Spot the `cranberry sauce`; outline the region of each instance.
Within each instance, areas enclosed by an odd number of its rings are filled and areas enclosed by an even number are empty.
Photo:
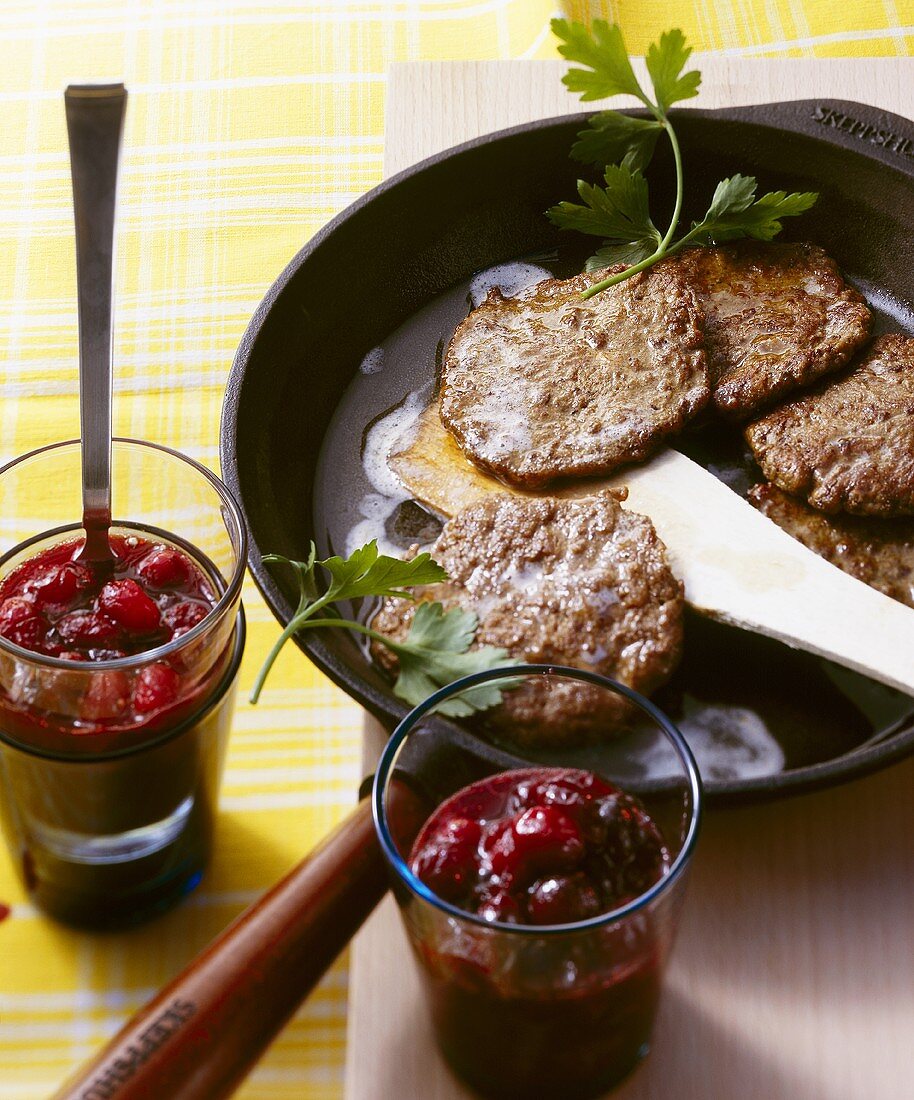
[[[646,1051],[661,989],[662,973],[675,922],[675,906],[668,891],[657,901],[616,921],[578,924],[635,900],[668,872],[671,860],[659,830],[638,801],[594,774],[574,769],[545,768],[510,771],[473,783],[444,802],[425,823],[412,848],[409,863],[415,874],[439,896],[487,921],[532,926],[514,931],[491,924],[459,923],[433,907],[408,902],[404,915],[430,998],[433,1021],[442,1051],[454,1070],[480,1094],[497,1100],[544,1095],[579,1100],[598,1095],[625,1076]]]
[[[56,544],[23,562],[0,583],[0,634],[22,647],[41,654],[81,661],[109,660],[145,652],[187,632],[204,618],[216,601],[211,584],[200,570],[183,551],[136,536],[112,535],[110,542],[115,557],[113,571],[102,571],[76,560],[84,540],[71,540]]]
[[[90,671],[96,662],[136,657],[183,636],[204,620],[217,601],[216,586],[190,556],[176,547],[133,534],[113,534],[110,540],[115,559],[112,567],[100,568],[77,560],[83,540],[73,539],[54,544],[21,562],[0,583],[0,636],[39,655],[59,658],[71,663],[72,673],[47,671],[31,677],[29,690],[21,690],[21,678],[0,676],[0,712],[7,734],[44,747],[54,734],[114,733],[146,726],[161,727],[179,720],[205,688],[200,678],[211,655],[190,660],[186,654],[150,663],[138,662],[136,668]],[[225,660],[211,671],[218,678]]]
[[[443,974],[438,967],[424,963],[421,974],[430,1003],[433,1026],[442,1054],[455,1073],[485,1100],[529,1100],[546,1096],[555,1100],[589,1100],[600,1097],[626,1077],[647,1052],[661,992],[664,957],[656,947],[625,966],[617,966],[602,985],[530,995],[503,994],[481,975],[474,977],[467,963],[463,972],[455,964],[450,974]],[[572,976],[579,965],[574,948],[568,945],[567,973]]]
[[[442,898],[486,920],[539,925],[567,924],[586,920],[619,907],[641,895],[665,873],[670,861],[658,829],[638,801],[590,772],[567,769],[508,771],[466,787],[443,803],[425,825],[415,843],[409,861],[414,874]]]

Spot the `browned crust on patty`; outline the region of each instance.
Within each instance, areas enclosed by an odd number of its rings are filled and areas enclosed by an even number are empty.
[[[646,694],[661,686],[676,667],[682,648],[683,587],[669,569],[664,547],[648,518],[621,508],[613,492],[578,499],[491,497],[468,507],[448,521],[431,552],[448,572],[448,581],[421,589],[420,600],[437,600],[448,610],[458,607],[477,613],[479,623],[474,646],[498,646],[525,662],[565,664],[606,674]],[[582,684],[565,684],[550,692],[546,683],[529,682],[505,695],[503,704],[485,715],[487,723],[521,744],[560,744],[610,737],[630,712],[620,698]],[[406,601],[387,599],[371,623],[374,629],[397,640],[406,637],[414,607]],[[375,644],[372,654],[388,669],[396,667],[390,650]]]
[[[804,498],[820,511],[891,517],[914,513],[914,338],[891,333],[876,339],[865,357],[843,375],[782,406],[747,427],[746,438],[766,477],[785,491]]]
[[[557,479],[604,473],[648,456],[663,438],[679,430],[709,399],[709,383],[701,332],[701,315],[693,292],[676,264],[665,262],[585,301],[579,293],[608,273],[583,274],[568,280],[548,279],[509,299],[496,290],[456,328],[445,355],[440,398],[441,418],[471,461],[508,483],[529,489],[543,486]]]
[[[819,247],[803,243],[772,243],[744,240],[723,246],[691,249],[677,258],[697,294],[705,318],[704,328],[714,407],[726,417],[742,419],[825,374],[842,367],[868,338],[872,316],[862,296],[845,283],[834,261]]]
[[[914,519],[880,519],[843,515],[829,516],[815,510],[769,483],[752,486],[748,494],[750,502],[766,516],[812,551],[851,575],[894,599],[914,608]]]

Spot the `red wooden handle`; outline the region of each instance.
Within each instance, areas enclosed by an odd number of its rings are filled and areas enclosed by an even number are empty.
[[[53,1100],[217,1100],[230,1095],[289,1017],[361,925],[387,890],[386,871],[372,822],[369,800],[365,798],[351,815],[278,885],[242,914],[168,986],[127,1023],[103,1051],[58,1092]]]

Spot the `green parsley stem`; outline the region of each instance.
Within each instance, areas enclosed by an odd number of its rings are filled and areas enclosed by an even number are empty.
[[[657,252],[664,253],[672,238],[678,225],[681,213],[684,189],[684,175],[680,147],[674,129],[668,120],[664,119],[663,124],[670,142],[674,158],[676,174],[676,197],[673,211],[667,232],[658,246]]]
[[[627,267],[623,270],[589,287],[581,293],[580,298],[587,300],[606,289],[624,281],[636,274],[652,266],[673,249],[662,250],[658,248],[652,255],[634,265]]]
[[[356,621],[334,618],[314,620],[304,623],[303,627],[311,628],[330,627],[339,627],[354,630],[386,645],[391,645],[390,639],[366,626]]]
[[[588,288],[580,294],[582,299],[589,298],[607,288],[617,284],[642,271],[652,266],[662,258],[674,255],[698,236],[706,229],[705,223],[700,223],[695,226],[679,240],[664,249],[658,248],[653,254],[637,264],[628,267],[603,281]]]
[[[652,266],[665,256],[673,254],[689,239],[689,233],[674,245],[670,245],[680,218],[684,191],[684,175],[680,147],[674,129],[665,117],[661,115],[653,105],[648,104],[665,129],[672,148],[676,173],[676,197],[672,216],[666,233],[653,253],[642,261],[591,286],[581,293],[581,298],[586,300],[611,287]]]
[[[395,642],[390,638],[356,621],[333,618],[329,619],[311,620],[302,624],[302,628],[336,627],[353,630],[369,637],[395,652],[409,652],[418,653],[435,651],[413,644],[405,645]]]
[[[251,704],[257,703],[268,675],[286,642],[298,632],[315,613],[323,608],[330,600],[322,596],[304,610],[297,612],[275,642],[259,672],[251,691],[249,698]]]
[[[319,600],[309,607],[307,611],[294,617],[283,631],[271,650],[258,676],[249,698],[252,704],[257,703],[266,678],[285,642],[301,630],[308,628],[337,627],[356,631],[373,639],[396,651],[398,645],[385,636],[355,621],[337,618],[314,619],[310,616],[331,601]]]

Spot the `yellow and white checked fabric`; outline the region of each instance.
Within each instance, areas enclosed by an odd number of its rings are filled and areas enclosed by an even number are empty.
[[[78,432],[73,242],[62,89],[67,82],[125,80],[130,91],[120,210],[116,324],[116,429],[121,434],[162,441],[215,466],[222,387],[244,324],[277,272],[319,226],[381,178],[386,67],[394,60],[554,56],[547,21],[558,10],[580,19],[598,13],[622,23],[630,49],[641,53],[660,29],[679,24],[698,49],[749,55],[905,55],[914,49],[913,0],[739,0],[616,0],[604,4],[542,0],[104,0],[1,1],[0,6],[0,418],[0,460]],[[202,886],[180,909],[130,934],[95,936],[68,931],[43,919],[27,904],[5,854],[0,854],[0,900],[12,906],[12,916],[0,924],[0,1100],[40,1100],[241,909],[294,863],[339,818],[353,798],[357,779],[358,709],[289,647],[257,709],[242,703],[237,714],[225,780],[215,861]],[[311,1100],[341,1097],[347,972],[340,963],[296,1018],[239,1094],[248,1100]],[[241,677],[244,694],[277,629],[251,585],[245,595],[251,633]]]

